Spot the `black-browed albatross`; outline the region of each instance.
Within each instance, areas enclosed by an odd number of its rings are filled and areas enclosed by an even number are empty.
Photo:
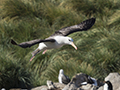
[[[43,50],[44,50],[43,54],[46,54],[44,53],[48,50],[46,49],[51,49],[58,48],[62,47],[62,46],[67,44],[68,45],[72,45],[77,51],[77,48],[73,42],[73,39],[69,37],[66,36],[68,35],[75,32],[81,31],[85,31],[91,28],[94,24],[96,19],[95,18],[91,18],[89,19],[84,21],[77,25],[75,25],[68,27],[63,28],[55,32],[54,34],[47,38],[43,40],[39,39],[31,40],[32,41],[23,42],[19,44],[18,44],[13,40],[11,40],[11,43],[15,45],[17,45],[23,48],[31,47],[32,46],[39,43],[39,44],[38,48],[34,51],[32,52],[32,56],[30,60],[31,62],[32,60],[35,56],[36,54]]]
[[[63,69],[60,69],[59,73],[58,78],[59,83],[66,84],[68,84],[70,81],[69,77],[65,75]]]
[[[105,81],[104,88],[104,90],[113,90],[113,87],[111,82],[109,81]]]

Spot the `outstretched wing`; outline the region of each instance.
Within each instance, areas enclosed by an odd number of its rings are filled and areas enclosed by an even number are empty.
[[[95,22],[95,18],[90,18],[92,19],[89,19],[85,21],[84,21],[81,23],[77,25],[75,25],[61,29],[57,31],[52,35],[48,38],[44,40],[38,39],[33,40],[25,42],[23,42],[19,44],[18,44],[13,40],[11,40],[11,42],[13,45],[17,45],[23,48],[31,47],[32,46],[41,42],[55,42],[55,39],[50,38],[53,36],[59,35],[66,36],[72,33],[79,31],[85,31],[89,29],[93,26]]]
[[[46,40],[37,39],[25,42],[23,42],[19,44],[17,44],[12,38],[11,43],[14,45],[16,45],[21,47],[24,48],[30,47],[41,42],[55,42],[55,40],[53,39],[44,39]]]
[[[67,36],[68,35],[75,32],[80,31],[85,31],[91,28],[94,24],[96,19],[95,18],[91,18],[91,19],[86,20],[77,25],[75,25],[68,27],[63,28],[55,32],[52,36],[59,35]]]

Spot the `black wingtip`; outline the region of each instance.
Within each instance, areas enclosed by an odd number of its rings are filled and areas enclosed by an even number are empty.
[[[94,17],[90,18],[93,19],[95,22],[96,18]]]
[[[96,18],[89,18],[91,19],[87,19],[87,20],[82,22],[81,25],[83,26],[82,29],[83,30],[88,30],[89,29],[95,24]]]
[[[11,38],[11,43],[14,45],[19,45],[12,39]]]
[[[96,18],[91,18],[91,20],[93,23],[94,24],[96,20]]]
[[[87,20],[86,19],[86,23],[88,20],[89,23],[94,24],[96,20],[96,18],[91,18]]]

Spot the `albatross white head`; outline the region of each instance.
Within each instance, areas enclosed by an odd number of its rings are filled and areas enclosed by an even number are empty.
[[[59,74],[64,74],[64,73],[63,69],[60,69]]]
[[[73,39],[71,37],[59,36],[60,37],[56,37],[55,39],[59,44],[68,45],[72,45],[77,51],[77,48],[73,42]]]

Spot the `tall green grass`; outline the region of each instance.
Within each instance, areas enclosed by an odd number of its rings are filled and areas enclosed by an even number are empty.
[[[103,80],[111,72],[120,72],[120,47],[119,49],[120,41],[120,24],[119,26],[120,18],[119,14],[120,12],[120,0],[113,0],[115,1],[110,0],[104,1],[106,0],[1,0],[0,5],[0,12],[1,10],[0,17],[0,55],[1,53],[0,60],[0,88],[4,88],[8,89],[13,88],[29,88],[41,85],[46,84],[46,80],[51,80],[58,83],[58,74],[60,69],[63,69],[65,74],[71,78],[76,74],[81,72],[89,75],[98,79]],[[11,39],[14,39],[18,43],[35,39],[39,38],[44,39],[51,35],[57,30],[61,29],[61,28],[73,25],[78,24],[84,20],[85,20],[91,17],[96,17],[96,22],[92,28],[87,31],[79,32],[69,35],[69,36],[73,38],[74,42],[78,48],[78,50],[74,50],[73,46],[66,45],[61,48],[47,51],[45,55],[43,55],[40,53],[34,58],[32,62],[28,62],[31,57],[31,52],[36,49],[38,45],[33,46],[29,48],[24,49],[16,46],[13,46],[10,42]]]
[[[27,68],[24,67],[26,66],[23,66],[19,59],[13,57],[15,56],[12,56],[12,52],[7,50],[4,49],[6,48],[1,48],[3,49],[0,49],[1,52],[0,53],[1,54],[0,59],[0,88],[4,88],[8,89],[13,88],[31,88],[32,86],[32,81],[33,81],[31,73],[29,72]]]

